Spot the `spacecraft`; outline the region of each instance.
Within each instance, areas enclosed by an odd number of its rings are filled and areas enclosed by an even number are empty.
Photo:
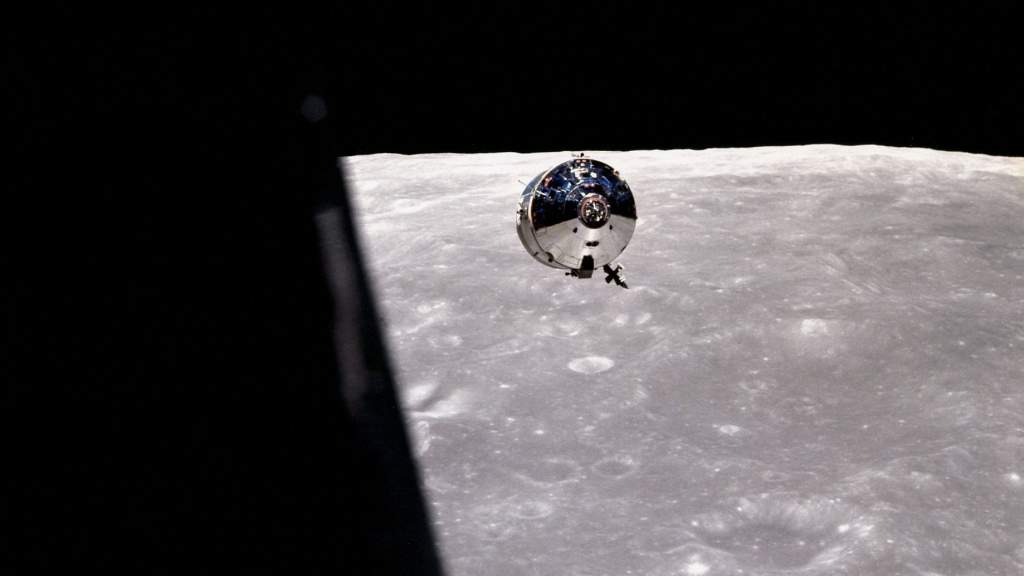
[[[591,278],[595,270],[603,269],[606,283],[614,282],[624,288],[629,288],[620,273],[623,267],[610,264],[626,247],[634,231],[637,217],[635,204],[631,190],[619,173],[607,164],[580,154],[538,175],[526,187],[519,198],[516,220],[519,237],[526,250],[538,261],[550,267],[568,270],[565,275],[580,278]]]

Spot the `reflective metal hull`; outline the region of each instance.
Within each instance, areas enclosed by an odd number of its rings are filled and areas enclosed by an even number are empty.
[[[585,157],[578,157],[537,175],[529,184],[520,196],[517,214],[517,230],[524,247],[536,260],[551,267],[586,272],[608,265],[624,250],[632,236],[636,222],[636,208],[632,193],[624,179],[610,165]]]

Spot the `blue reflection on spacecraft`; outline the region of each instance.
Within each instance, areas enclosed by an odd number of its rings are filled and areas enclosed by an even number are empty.
[[[535,259],[548,266],[570,270],[567,274],[581,278],[589,278],[597,267],[603,267],[607,275],[606,280],[627,288],[619,273],[621,265],[613,269],[610,264],[625,248],[633,233],[637,217],[632,191],[619,173],[610,166],[582,155],[537,175],[521,194],[517,214],[517,231],[524,246]]]

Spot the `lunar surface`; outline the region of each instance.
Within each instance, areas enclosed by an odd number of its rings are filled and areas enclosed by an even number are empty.
[[[619,258],[631,289],[569,277],[535,262],[522,247],[515,230],[516,200],[530,177],[570,158],[570,154],[377,155],[342,158],[399,385],[403,408],[443,560],[451,576],[558,575],[1024,575],[1024,160],[909,148],[820,146],[692,151],[588,152],[621,172],[635,194],[639,219],[631,243]]]

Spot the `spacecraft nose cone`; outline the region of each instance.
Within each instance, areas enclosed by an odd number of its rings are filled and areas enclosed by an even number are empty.
[[[516,215],[517,231],[524,247],[535,260],[551,267],[589,273],[609,263],[622,252],[632,236],[636,223],[636,207],[630,187],[615,169],[600,161],[584,157],[563,163],[537,175],[526,187],[520,196]]]
[[[608,221],[610,214],[609,208],[606,200],[601,196],[597,194],[589,194],[580,202],[579,209],[579,216],[584,225],[590,228],[600,228]]]

